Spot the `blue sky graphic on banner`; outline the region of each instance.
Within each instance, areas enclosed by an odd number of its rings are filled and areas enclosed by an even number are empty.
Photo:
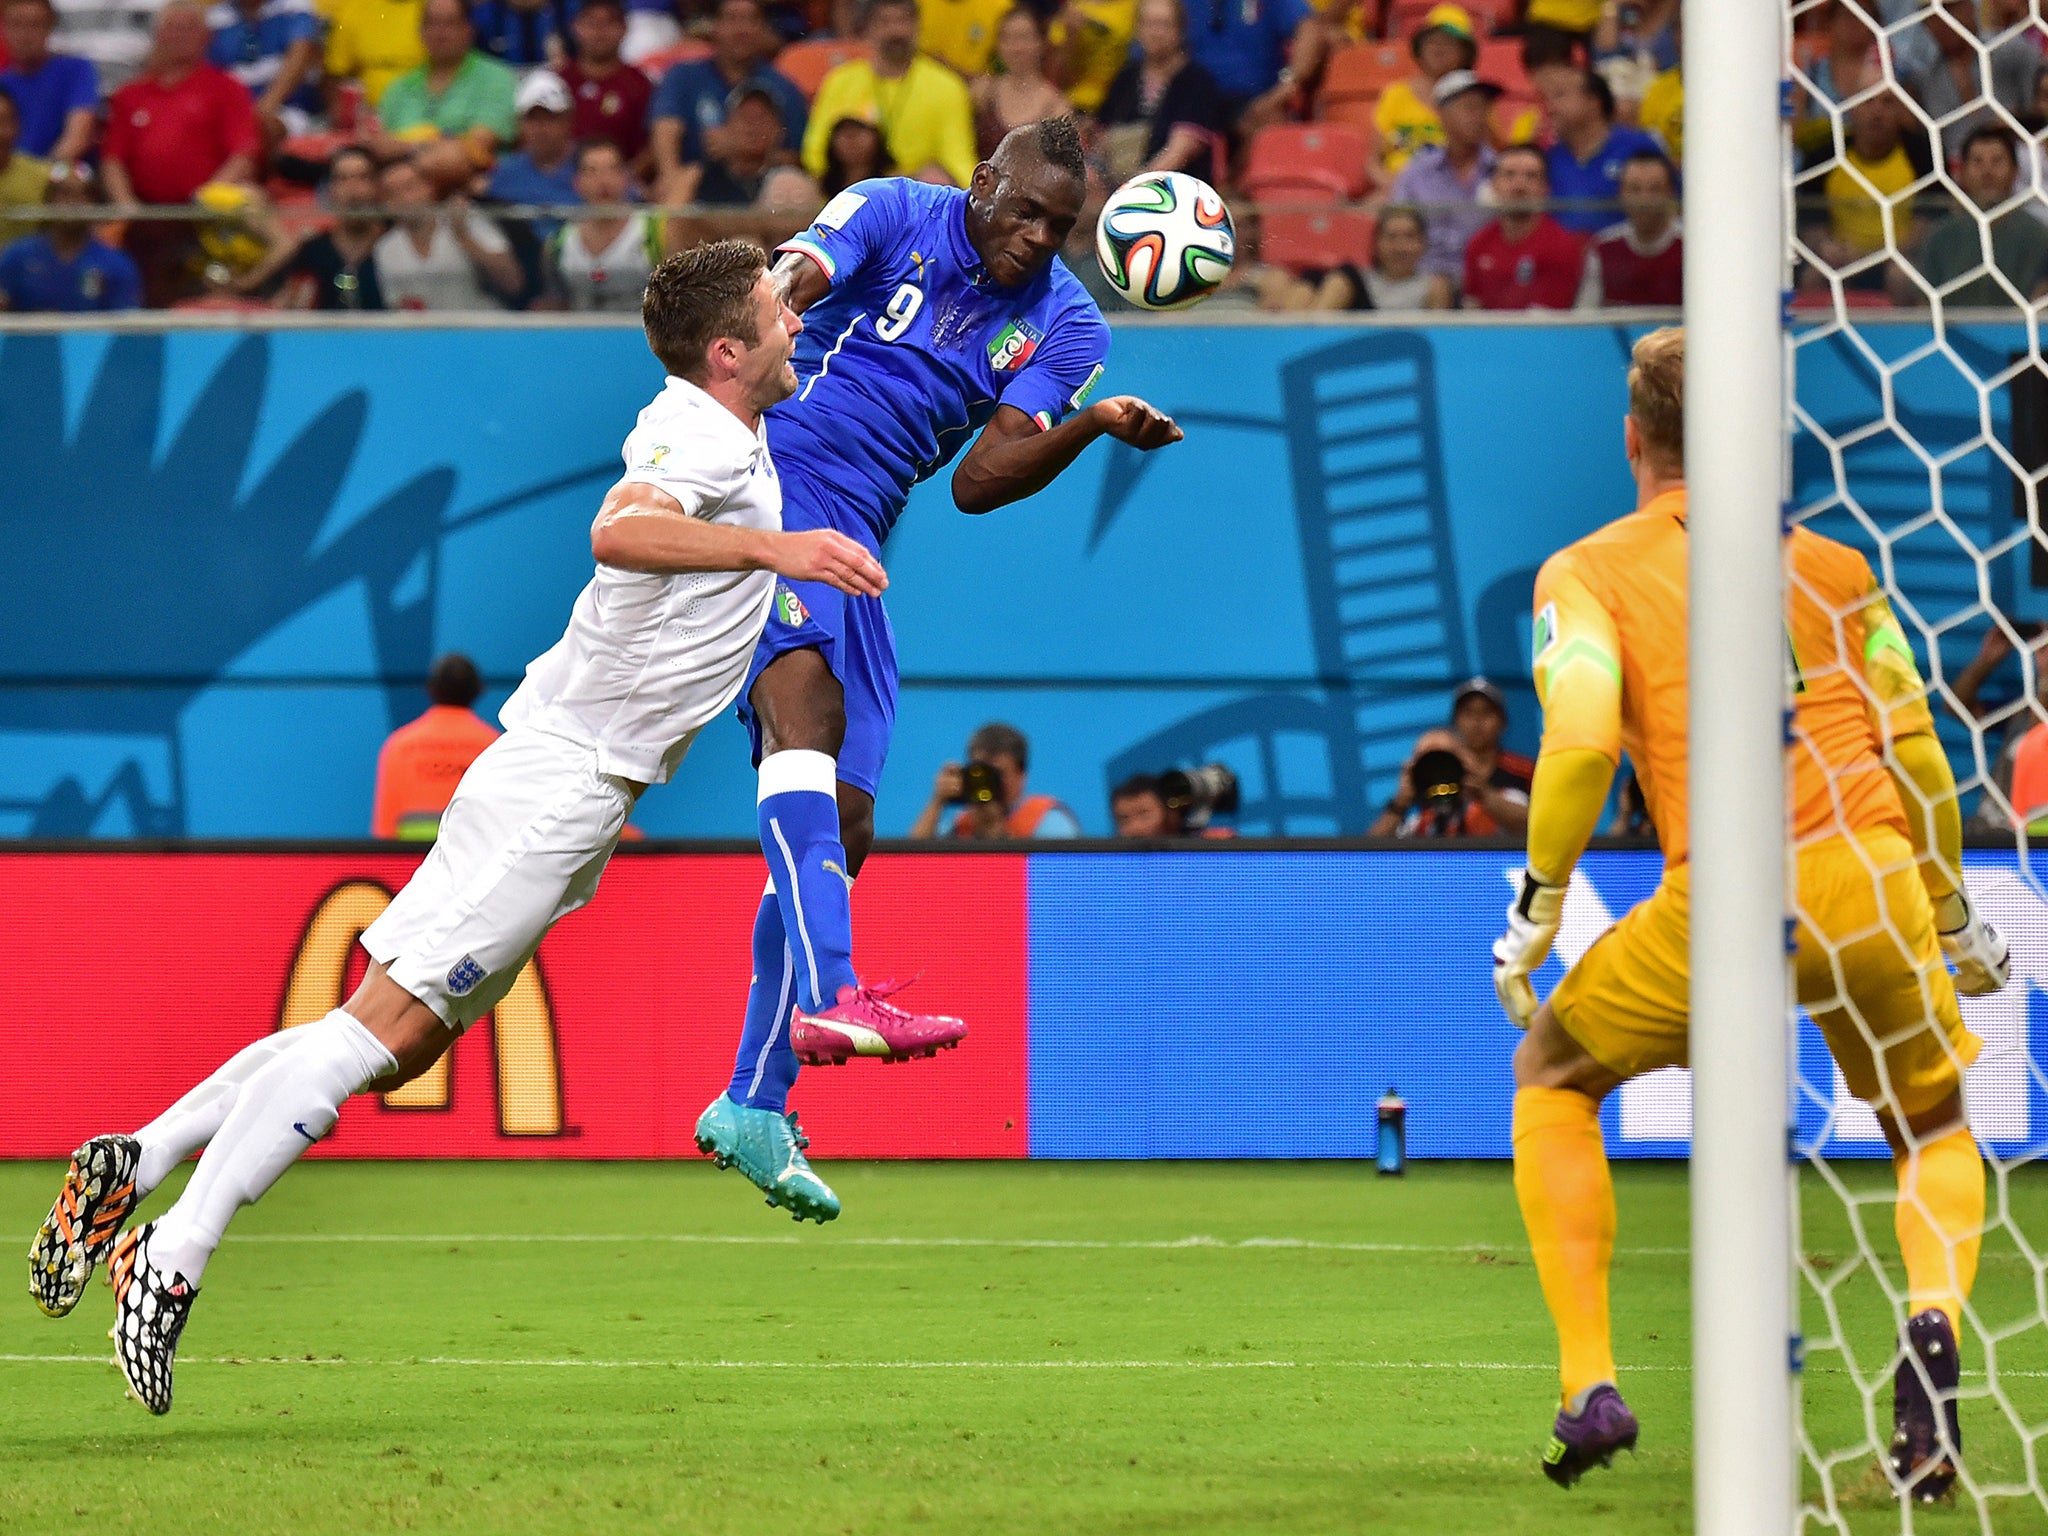
[[[425,705],[417,683],[434,653],[461,648],[485,669],[494,710],[531,657],[554,641],[589,570],[587,528],[632,418],[660,383],[637,329],[558,329],[9,334],[0,339],[6,662],[0,668],[0,836],[355,836],[367,828],[374,757],[384,734]],[[1538,719],[1527,681],[1527,598],[1542,558],[1630,505],[1619,445],[1629,330],[1599,324],[1422,328],[1119,326],[1104,390],[1142,394],[1181,418],[1189,441],[1152,457],[1100,444],[1046,494],[983,519],[955,513],[942,476],[920,489],[886,552],[905,691],[877,819],[885,835],[908,828],[936,770],[984,720],[1009,719],[1032,738],[1032,787],[1069,800],[1090,832],[1107,831],[1106,788],[1128,772],[1220,758],[1244,779],[1247,832],[1359,832],[1389,792],[1416,731],[1441,719],[1454,683],[1482,670],[1508,687],[1514,744],[1533,749]],[[650,794],[636,819],[651,834],[751,836],[753,793],[742,732],[729,720],[706,731],[675,784]],[[1848,457],[1857,498],[1886,527],[1925,511],[1926,473],[1898,443],[1872,438]],[[1872,379],[1849,350],[1802,352],[1801,395],[1819,421],[1871,420]],[[1949,373],[1918,367],[1902,376],[1902,412],[1929,447],[1975,432],[1975,409]],[[1968,601],[1968,557],[1917,531],[1894,542],[1903,584],[1936,611]],[[2007,531],[2005,481],[1975,460],[1948,472],[1951,514],[1989,539]],[[2009,612],[2031,612],[2010,559],[1992,568]],[[1802,447],[1798,471],[1808,501],[1829,467]],[[1878,326],[1879,345],[1918,346],[1925,333]],[[1976,644],[1967,625],[1944,643],[1951,668]],[[2007,339],[1989,330],[1960,342],[1995,352]]]

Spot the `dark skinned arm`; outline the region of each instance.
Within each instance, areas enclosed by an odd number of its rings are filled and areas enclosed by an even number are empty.
[[[1093,440],[1106,434],[1147,452],[1181,440],[1184,435],[1172,419],[1136,397],[1120,396],[1098,401],[1049,430],[1042,430],[1030,416],[1012,406],[1001,406],[954,471],[952,486],[956,507],[969,514],[983,514],[1037,493],[1066,469]]]
[[[830,288],[830,281],[817,262],[797,251],[783,253],[772,269],[773,278],[783,289],[787,306],[800,315],[826,295]]]

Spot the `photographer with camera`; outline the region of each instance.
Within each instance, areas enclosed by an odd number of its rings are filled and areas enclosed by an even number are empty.
[[[1054,796],[1025,794],[1028,742],[1020,731],[997,721],[979,728],[967,743],[967,764],[946,763],[937,774],[932,797],[908,833],[912,839],[932,839],[943,835],[966,839],[1079,838],[1080,826],[1073,812]],[[961,808],[942,835],[941,824],[948,806]]]
[[[1237,836],[1234,828],[1215,819],[1234,817],[1239,809],[1240,789],[1236,773],[1218,762],[1187,769],[1171,768],[1159,774],[1136,774],[1115,786],[1109,795],[1114,833],[1118,838],[1168,838],[1186,836],[1225,838]]]
[[[1535,765],[1527,758],[1500,748],[1508,720],[1505,698],[1495,684],[1480,676],[1463,683],[1453,698],[1451,727],[1424,732],[1403,770],[1398,792],[1369,830],[1371,836],[1457,837],[1523,833],[1527,826],[1529,790]]]

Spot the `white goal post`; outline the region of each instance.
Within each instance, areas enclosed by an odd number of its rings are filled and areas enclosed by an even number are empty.
[[[1689,643],[1693,1131],[1690,1180],[1696,1530],[1703,1536],[1753,1536],[1792,1531],[1797,1517],[1793,1189],[1788,1143],[1791,1030],[1786,924],[1785,669],[1781,556],[1787,416],[1782,305],[1786,283],[1785,138],[1780,106],[1786,43],[1782,0],[1685,0],[1685,320],[1687,328],[1686,445],[1690,533]]]

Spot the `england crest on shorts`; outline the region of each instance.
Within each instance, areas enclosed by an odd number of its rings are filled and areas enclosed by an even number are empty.
[[[450,995],[458,997],[467,995],[484,979],[487,973],[474,957],[466,954],[449,972],[447,978],[447,990]]]

